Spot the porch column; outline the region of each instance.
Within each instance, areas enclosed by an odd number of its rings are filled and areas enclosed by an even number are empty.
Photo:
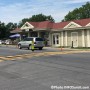
[[[40,32],[36,32],[38,33],[38,37],[40,37]]]
[[[21,34],[20,36],[20,40],[22,40]]]
[[[61,32],[61,46],[63,46],[63,32]]]
[[[50,40],[52,40],[51,37],[51,33],[49,31],[48,41],[49,39],[48,43],[50,46],[52,41]]]
[[[87,47],[90,47],[90,38],[89,34],[90,34],[88,29],[87,31]]]
[[[28,32],[28,37],[30,37],[30,32]]]
[[[65,31],[65,46],[67,46],[67,31]]]
[[[85,39],[84,30],[82,30],[82,47],[85,47]]]

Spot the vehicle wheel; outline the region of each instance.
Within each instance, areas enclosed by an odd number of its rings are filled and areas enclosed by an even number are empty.
[[[39,47],[39,50],[42,50],[43,47]]]
[[[21,49],[21,45],[19,43],[18,48]]]
[[[31,50],[31,45],[29,45],[28,49]]]

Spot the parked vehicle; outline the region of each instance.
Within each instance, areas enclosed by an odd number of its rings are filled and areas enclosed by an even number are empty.
[[[2,40],[0,40],[0,44],[2,44]]]
[[[5,44],[5,41],[4,40],[0,40],[0,44]]]
[[[11,41],[9,40],[5,40],[5,44],[8,45],[6,44],[10,44]]]
[[[18,47],[19,49],[24,48],[26,48],[31,49],[32,41],[34,41],[34,46],[35,48],[39,48],[39,50],[43,50],[42,49],[45,45],[44,46],[44,42],[43,38],[37,37],[26,37],[26,38],[18,43]]]

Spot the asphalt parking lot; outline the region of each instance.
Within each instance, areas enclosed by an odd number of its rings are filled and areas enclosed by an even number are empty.
[[[18,48],[14,47],[0,47],[0,57],[4,57],[2,58],[0,58],[0,90],[90,90],[89,85],[90,87],[90,52],[79,51],[75,50],[73,51],[69,49],[67,49],[63,51],[53,48],[45,48],[41,51],[39,50],[35,50],[35,52],[25,49],[19,50]],[[15,58],[15,56],[12,60],[12,58],[4,58],[7,56],[14,56],[16,55],[20,55],[22,56]]]

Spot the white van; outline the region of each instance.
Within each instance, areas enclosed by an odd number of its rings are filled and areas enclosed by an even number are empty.
[[[24,48],[26,48],[31,49],[32,41],[34,41],[34,46],[35,48],[39,48],[39,50],[43,50],[42,49],[45,45],[44,46],[44,42],[43,38],[37,37],[26,37],[26,38],[18,43],[18,47],[19,49]]]

